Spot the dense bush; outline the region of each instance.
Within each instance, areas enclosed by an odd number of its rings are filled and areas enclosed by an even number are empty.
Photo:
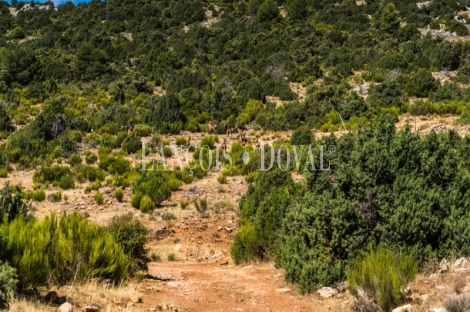
[[[118,282],[125,277],[128,267],[128,259],[122,249],[112,236],[99,226],[91,224],[78,214],[68,215],[63,214],[59,216],[53,214],[40,221],[31,221],[27,222],[20,219],[14,219],[11,223],[0,225],[0,234],[7,238],[6,245],[6,260],[17,270],[20,289],[26,289],[32,286],[45,285],[50,282],[62,285],[73,281],[82,282],[92,278],[103,279],[111,279]]]
[[[122,202],[123,201],[124,193],[122,189],[123,188],[116,188],[114,191],[114,195],[116,199],[118,202]]]
[[[350,134],[337,138],[332,136],[322,138],[317,144],[326,146],[335,145],[335,153],[323,153],[323,170],[329,167],[329,171],[320,171],[319,162],[315,163],[316,168],[307,175],[306,190],[295,191],[288,173],[260,172],[255,183],[251,185],[240,203],[241,230],[232,247],[232,256],[236,262],[274,258],[277,264],[284,268],[287,281],[299,283],[302,291],[309,292],[321,285],[333,285],[345,278],[345,268],[358,257],[358,252],[372,243],[376,245],[383,243],[409,254],[420,264],[431,258],[442,258],[451,254],[464,255],[470,252],[465,242],[470,241],[470,236],[464,235],[467,221],[466,212],[470,176],[466,168],[465,154],[469,143],[453,131],[437,134],[433,132],[422,138],[407,128],[395,134],[395,125],[383,118],[376,126],[359,128],[357,135]],[[319,148],[314,150],[314,160],[319,159]],[[448,194],[445,198],[438,194]]]
[[[127,214],[112,219],[107,228],[129,258],[130,262],[130,271],[133,272],[139,270],[147,270],[147,265],[149,261],[147,254],[148,252],[145,246],[148,231],[142,223],[133,218],[132,214]]]

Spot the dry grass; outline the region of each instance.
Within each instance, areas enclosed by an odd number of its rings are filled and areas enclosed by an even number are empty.
[[[81,307],[90,305],[99,307],[101,311],[106,312],[114,311],[116,306],[124,306],[134,298],[142,296],[132,285],[123,285],[116,287],[107,287],[95,282],[91,282],[84,285],[77,285],[65,286],[58,289],[57,292],[60,297],[65,297],[74,307],[74,311],[77,307]],[[56,307],[48,306],[38,301],[34,301],[21,298],[15,298],[10,304],[10,311],[33,311],[57,311]]]
[[[455,296],[451,296],[445,299],[444,302],[444,306],[447,310],[449,312],[466,312],[470,310],[470,294],[463,294]]]
[[[16,312],[20,312],[29,311],[27,312],[45,311],[50,310],[50,308],[36,301],[29,301],[25,299],[19,298],[14,298],[10,304],[10,306],[9,311]]]

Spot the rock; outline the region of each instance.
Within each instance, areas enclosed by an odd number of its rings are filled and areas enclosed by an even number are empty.
[[[218,231],[221,231],[223,229],[222,226],[218,226]]]
[[[73,306],[68,302],[67,302],[63,304],[59,307],[59,311],[62,312],[73,312]]]
[[[229,233],[233,232],[232,231],[232,228],[228,227],[225,227],[225,230]]]
[[[182,246],[180,245],[182,244],[176,244],[174,248],[174,249],[176,252],[180,251]]]
[[[454,267],[466,267],[468,264],[468,260],[464,257],[457,259],[454,264]]]
[[[82,312],[100,312],[100,309],[98,307],[94,306],[86,306],[82,308]]]
[[[44,297],[44,301],[48,303],[55,303],[59,298],[59,297],[56,291],[52,290],[51,289]]]
[[[135,303],[142,303],[142,298],[140,296],[136,296],[132,298],[132,302]]]
[[[426,311],[428,312],[448,312],[446,308],[442,307],[438,307],[440,308],[433,308]]]
[[[392,312],[412,312],[412,308],[411,304],[409,304],[393,309]]]
[[[443,258],[440,263],[439,266],[439,272],[443,272],[448,270],[449,268],[449,262],[445,259],[447,258]]]
[[[280,293],[287,293],[291,291],[291,289],[289,288],[280,288],[275,290],[277,291],[275,292]]]
[[[339,283],[336,289],[341,293],[341,292],[345,292],[347,290],[348,284],[346,280],[345,282],[343,282]]]
[[[317,294],[320,296],[324,298],[329,298],[337,294],[337,290],[330,287],[322,287],[321,289],[317,290]]]

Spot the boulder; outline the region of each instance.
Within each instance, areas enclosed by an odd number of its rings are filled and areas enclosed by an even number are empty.
[[[73,306],[68,302],[67,302],[63,304],[59,307],[59,311],[62,312],[73,312]]]
[[[317,290],[317,294],[321,297],[325,298],[329,298],[337,294],[337,290],[330,287],[322,287],[321,289]]]
[[[467,258],[463,257],[458,259],[454,262],[454,267],[458,268],[459,267],[466,267],[468,265],[468,261]]]
[[[399,307],[392,310],[392,312],[412,312],[412,308],[411,304],[406,304],[408,305],[404,305]]]

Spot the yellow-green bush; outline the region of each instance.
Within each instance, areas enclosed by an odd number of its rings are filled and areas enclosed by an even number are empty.
[[[352,294],[357,294],[357,285],[369,294],[375,295],[379,305],[384,311],[388,311],[404,302],[405,297],[401,290],[410,282],[415,278],[418,268],[417,262],[409,255],[395,252],[388,248],[384,247],[380,247],[376,249],[370,249],[369,252],[358,258],[347,272],[348,284],[348,288]]]
[[[0,226],[0,234],[6,238],[5,254],[7,255],[7,260],[17,271],[20,283],[20,288],[25,289],[32,286],[45,285],[49,282],[61,285],[72,282],[83,282],[92,278],[102,279],[107,278],[120,282],[126,275],[129,262],[120,245],[116,242],[111,233],[106,232],[102,227],[90,223],[84,218],[77,214],[69,215],[63,214],[59,216],[52,214],[41,220],[32,220],[27,222],[20,218]]]
[[[142,197],[140,203],[140,210],[144,213],[146,213],[152,211],[155,207],[155,205],[150,196],[146,195]]]

